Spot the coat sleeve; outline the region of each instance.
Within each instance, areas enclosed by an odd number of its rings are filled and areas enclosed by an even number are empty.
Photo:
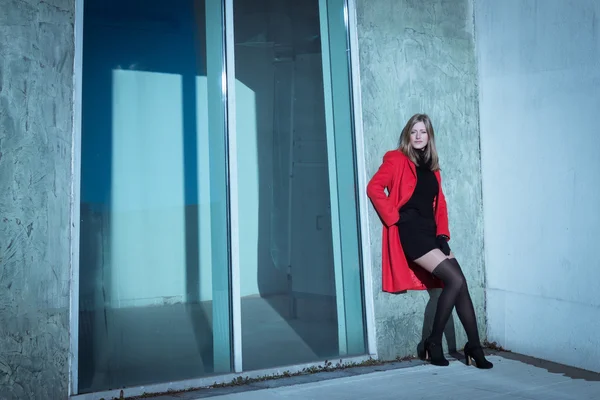
[[[401,160],[394,152],[389,152],[384,156],[382,164],[367,185],[367,194],[372,202],[374,207],[386,226],[391,226],[398,222],[399,218],[399,211],[386,193],[385,188],[389,192],[395,181],[401,177]]]
[[[436,219],[437,231],[436,235],[444,235],[448,237],[448,241],[450,238],[449,227],[447,205],[444,193],[442,188],[442,184],[441,173],[439,176],[439,187],[438,198],[436,202]]]

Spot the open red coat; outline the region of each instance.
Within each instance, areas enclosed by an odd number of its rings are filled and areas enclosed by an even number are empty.
[[[411,197],[415,189],[417,178],[415,164],[406,156],[398,150],[393,150],[386,153],[383,158],[383,163],[367,185],[367,193],[383,223],[382,258],[382,266],[383,292],[399,292],[409,290],[422,290],[432,288],[442,287],[442,283],[425,270],[408,262],[404,254],[399,237],[398,227],[396,224],[399,220],[399,210]],[[439,191],[434,201],[433,207],[437,229],[437,235],[445,235],[450,237],[448,225],[447,205],[442,188],[440,171],[434,171],[439,185]]]

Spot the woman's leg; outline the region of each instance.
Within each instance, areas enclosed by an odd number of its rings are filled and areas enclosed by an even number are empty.
[[[485,359],[485,356],[481,347],[480,340],[478,333],[476,316],[471,298],[468,290],[468,286],[465,279],[465,283],[457,297],[455,305],[458,316],[467,334],[468,342],[465,346],[465,355],[467,359],[467,364],[469,364],[471,359],[474,359],[478,368],[488,369],[493,367],[492,363]],[[457,269],[462,275],[462,271],[458,262],[455,258],[451,259]]]
[[[468,286],[463,276],[464,283],[456,299],[455,305],[458,316],[467,334],[469,343],[476,345],[480,345],[480,340],[478,332],[476,317],[471,297],[468,290]],[[458,262],[454,257],[451,260],[455,266],[457,273],[463,274]]]
[[[440,344],[445,327],[454,307],[456,307],[457,313],[467,334],[468,342],[465,348],[465,354],[468,359],[474,358],[479,368],[492,368],[493,364],[486,360],[480,345],[476,318],[472,300],[469,293],[467,283],[459,264],[452,253],[447,257],[438,249],[434,249],[413,262],[430,272],[444,282],[444,288],[439,298],[431,335],[427,340],[437,346],[437,365],[447,365],[447,361],[443,357]]]
[[[416,260],[414,260],[415,263],[433,274],[444,282],[444,287],[439,297],[433,323],[431,335],[425,341],[424,345],[426,352],[425,356],[429,355],[431,364],[442,366],[447,366],[449,363],[444,356],[441,343],[444,329],[451,314],[457,297],[464,283],[462,274],[456,274],[454,263],[438,249],[434,249]]]
[[[418,265],[430,272],[435,276],[443,281],[444,287],[438,301],[431,334],[428,340],[434,343],[441,343],[444,329],[455,305],[456,301],[466,284],[464,276],[453,260],[453,255],[445,256],[439,249],[435,249],[413,261]]]

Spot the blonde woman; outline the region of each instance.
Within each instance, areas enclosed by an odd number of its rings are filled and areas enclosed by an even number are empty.
[[[383,290],[392,293],[404,291],[443,287],[437,306],[431,334],[424,342],[425,354],[420,355],[435,365],[445,366],[449,364],[443,353],[441,342],[444,329],[454,307],[467,333],[468,341],[464,348],[467,365],[474,361],[477,368],[488,369],[494,365],[486,360],[480,343],[475,313],[464,275],[448,244],[450,238],[446,202],[442,187],[438,155],[436,150],[434,130],[429,117],[424,114],[416,114],[409,119],[400,136],[399,148],[386,153],[382,164],[368,184],[367,193],[383,223]]]

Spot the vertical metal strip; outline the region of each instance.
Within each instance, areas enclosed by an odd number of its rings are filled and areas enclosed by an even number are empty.
[[[289,152],[288,175],[289,188],[288,193],[288,209],[287,218],[288,230],[287,253],[287,259],[288,263],[287,268],[288,286],[289,296],[291,297],[291,301],[289,304],[289,315],[295,317],[296,317],[296,304],[293,292],[293,282],[292,277],[293,272],[292,259],[293,237],[292,231],[293,209],[293,185],[294,155],[294,135],[295,113],[294,107],[295,103],[296,78],[295,69],[295,61],[292,61],[290,68],[291,83],[290,98],[290,126],[289,126],[291,138],[289,142]]]
[[[335,139],[335,128],[333,110],[333,101],[329,38],[329,24],[327,0],[319,0],[319,8],[321,40],[324,96],[327,143],[327,153],[330,188],[330,194],[334,266],[338,332],[338,339],[340,356],[347,355],[346,315],[343,279],[342,257],[338,195],[337,169]]]
[[[215,153],[215,157],[210,157],[209,164],[211,176],[211,201],[216,200],[211,205],[211,234],[216,236],[212,241],[212,287],[213,297],[212,308],[214,373],[227,373],[231,371],[232,357],[231,287],[230,260],[228,201],[227,140],[227,115],[224,34],[224,0],[206,0],[206,16],[207,78],[209,136],[209,146]],[[220,196],[225,196],[223,203]],[[225,220],[221,219],[225,213]]]
[[[359,221],[360,227],[362,255],[363,287],[365,311],[368,351],[371,356],[377,358],[376,329],[374,307],[374,301],[371,254],[370,248],[369,213],[369,202],[366,195],[367,178],[362,113],[362,106],[360,80],[360,72],[358,42],[356,0],[347,0],[348,18],[348,32],[350,52],[350,72],[352,83],[352,91],[356,160],[356,172],[358,181]]]
[[[83,20],[84,0],[75,0],[74,37],[74,65],[73,88],[73,100],[71,166],[71,211],[69,227],[70,231],[70,308],[69,316],[70,320],[69,385],[69,396],[74,395],[78,393],[79,313],[79,263],[80,211],[81,145],[82,86],[82,64],[83,42]]]
[[[241,294],[239,248],[239,224],[238,201],[239,197],[238,182],[236,114],[235,42],[234,37],[233,0],[225,0],[225,58],[224,81],[227,98],[227,113],[228,127],[227,131],[229,180],[230,229],[231,293],[233,337],[233,364],[235,372],[242,372],[242,337],[241,314]]]

